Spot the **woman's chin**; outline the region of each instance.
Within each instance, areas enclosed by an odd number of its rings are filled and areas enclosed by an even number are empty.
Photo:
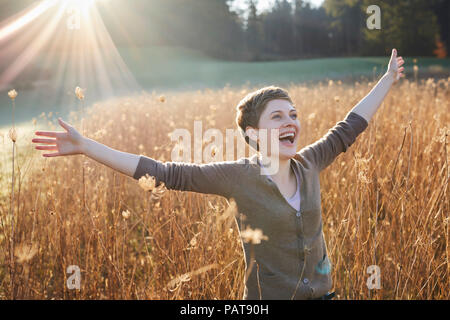
[[[280,145],[279,148],[278,153],[277,155],[270,152],[267,153],[266,156],[271,157],[275,156],[279,158],[277,159],[284,160],[288,160],[292,158],[296,155],[296,147],[292,146],[293,147],[285,147],[287,146]],[[265,153],[261,150],[260,151],[261,153]],[[268,150],[271,151],[273,150]]]
[[[286,150],[284,150],[285,148],[281,149],[280,150],[279,155],[279,159],[282,160],[288,160],[294,157],[296,153],[296,149],[295,148],[291,148]]]

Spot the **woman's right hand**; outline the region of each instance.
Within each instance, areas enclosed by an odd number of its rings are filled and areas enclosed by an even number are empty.
[[[36,138],[32,139],[32,143],[40,143],[46,145],[41,145],[35,146],[37,150],[56,151],[58,152],[43,154],[44,157],[52,157],[82,154],[84,153],[83,147],[85,138],[73,127],[69,124],[65,122],[60,118],[58,118],[59,123],[67,132],[43,131],[37,131],[34,133],[38,136],[43,136],[52,138],[54,139],[46,139]]]
[[[405,77],[404,71],[404,67],[401,66],[405,63],[402,57],[397,57],[397,50],[394,48],[392,51],[391,57],[388,65],[388,69],[386,73],[390,75],[394,81],[394,83],[398,81],[401,77]]]

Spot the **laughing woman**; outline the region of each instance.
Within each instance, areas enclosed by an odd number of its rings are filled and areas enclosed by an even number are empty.
[[[339,154],[346,151],[366,127],[393,84],[403,77],[403,57],[397,57],[397,52],[393,48],[387,71],[370,92],[339,122],[320,139],[297,152],[296,147],[299,140],[300,125],[296,110],[287,92],[279,87],[266,87],[249,94],[238,104],[236,121],[247,142],[258,150],[260,141],[268,141],[268,135],[275,129],[279,134],[279,152],[275,154],[258,152],[254,156],[233,161],[214,162],[206,164],[192,164],[180,162],[163,162],[144,156],[117,151],[82,135],[73,127],[59,118],[60,125],[66,130],[61,132],[37,131],[36,135],[49,137],[44,139],[36,138],[31,141],[43,144],[35,147],[39,150],[51,150],[56,152],[42,155],[48,157],[83,154],[137,180],[147,174],[155,177],[158,186],[162,181],[170,189],[215,194],[235,199],[239,212],[246,216],[246,224],[253,229],[261,229],[268,239],[254,246],[251,254],[251,244],[244,243],[245,263],[249,270],[243,299],[331,299],[333,295],[328,292],[332,289],[331,268],[322,229],[322,223],[319,173],[333,162]],[[278,162],[278,171],[270,175],[262,164],[274,161]]]

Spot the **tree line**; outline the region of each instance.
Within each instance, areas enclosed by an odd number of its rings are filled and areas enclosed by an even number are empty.
[[[117,46],[151,46],[156,45],[188,47],[221,59],[253,61],[324,57],[387,55],[394,46],[398,51],[413,56],[436,56],[445,57],[450,46],[450,0],[325,0],[319,8],[312,7],[308,1],[300,0],[276,0],[272,8],[264,12],[257,12],[258,0],[245,0],[246,8],[238,12],[230,10],[235,0],[111,0],[96,4],[107,29]],[[27,0],[0,2],[0,20],[33,1]],[[368,29],[366,22],[370,15],[367,11],[369,5],[377,5],[380,9],[381,29]]]
[[[118,20],[108,26],[114,34],[113,39],[120,43],[133,41],[140,45],[156,44],[184,46],[202,51],[212,56],[224,59],[241,60],[270,60],[336,56],[353,56],[386,55],[394,46],[401,52],[417,56],[434,56],[439,45],[444,50],[450,47],[449,25],[450,17],[450,0],[385,0],[381,1],[365,0],[325,0],[321,7],[315,9],[308,1],[296,0],[277,0],[269,11],[257,13],[258,0],[246,0],[247,9],[242,12],[230,11],[232,0],[128,0],[128,15],[133,16],[137,9],[141,16],[140,21],[133,26],[129,26],[128,38],[119,39],[120,28],[124,26]],[[379,5],[380,11],[381,29],[368,29],[366,22],[370,15],[367,11],[367,7],[373,4]],[[138,39],[132,35],[140,35]],[[118,9],[120,5],[116,0]],[[441,51],[440,55],[446,54]]]

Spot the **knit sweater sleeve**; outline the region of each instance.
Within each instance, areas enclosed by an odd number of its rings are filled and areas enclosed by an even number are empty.
[[[340,121],[321,138],[315,142],[305,147],[299,151],[299,154],[315,164],[319,171],[321,171],[331,164],[340,153],[347,151],[348,147],[354,143],[358,135],[366,129],[368,125],[367,120],[355,112],[349,112],[343,121]]]
[[[236,181],[240,164],[235,161],[229,161],[213,162],[206,164],[197,164],[181,162],[163,162],[141,155],[135,172],[133,178],[137,180],[147,174],[155,177],[157,187],[162,181],[168,189],[220,195],[230,199],[232,192],[236,185]]]

